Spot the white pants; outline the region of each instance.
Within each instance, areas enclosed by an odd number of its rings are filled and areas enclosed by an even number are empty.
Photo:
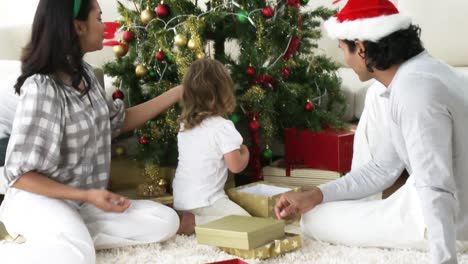
[[[237,204],[230,200],[226,196],[217,200],[213,205],[205,207],[189,210],[193,215],[194,213],[196,225],[199,225],[213,221],[229,215],[235,215],[250,216],[250,214]]]
[[[368,247],[403,248],[422,250],[428,250],[428,243],[426,235],[426,229],[418,197],[414,185],[414,181],[411,176],[405,184],[396,192],[386,199],[382,200],[366,201],[361,200],[332,202],[319,205],[315,208],[303,215],[301,221],[301,227],[303,234],[311,238],[321,241],[351,246]],[[468,249],[468,244],[464,241],[457,241],[457,249],[461,251]]]
[[[132,201],[131,207],[122,213],[113,213],[105,212],[88,203],[78,207],[73,203],[58,199],[54,199],[13,188],[10,188],[0,209],[0,217],[9,232],[23,235],[26,239],[25,244],[17,244],[0,242],[0,260],[1,264],[43,263],[54,264],[95,263],[95,250],[164,241],[175,235],[179,226],[179,219],[176,213],[169,207],[150,201]]]

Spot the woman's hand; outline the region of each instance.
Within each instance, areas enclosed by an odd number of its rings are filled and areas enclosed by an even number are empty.
[[[106,190],[101,190],[96,189],[87,191],[86,202],[92,204],[106,212],[123,212],[128,209],[131,203],[129,199],[123,196],[110,192]]]
[[[289,219],[293,217],[298,214],[302,214],[313,209],[317,205],[321,203],[323,199],[323,195],[320,189],[317,187],[310,191],[298,192],[288,192],[282,195],[275,206],[275,213],[278,219]]]

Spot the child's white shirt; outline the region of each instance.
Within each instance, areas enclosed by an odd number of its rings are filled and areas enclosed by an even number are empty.
[[[179,153],[178,164],[175,177],[173,181],[174,208],[178,210],[190,210],[203,207],[210,206],[219,199],[226,196],[224,189],[228,174],[228,170],[224,160],[223,155],[232,151],[239,149],[243,141],[242,137],[231,121],[221,117],[217,116],[205,119],[197,126],[188,130],[183,130],[183,124],[181,124],[181,129],[178,134],[178,149]]]

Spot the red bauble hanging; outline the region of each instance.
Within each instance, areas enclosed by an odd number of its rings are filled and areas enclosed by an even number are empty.
[[[247,67],[246,71],[246,75],[249,76],[254,76],[256,73],[256,69],[254,67],[250,66],[248,67]]]
[[[141,136],[139,140],[139,143],[142,145],[147,145],[151,142],[150,141],[147,137],[143,136]]]
[[[124,31],[122,37],[123,40],[127,42],[130,42],[134,40],[135,38],[135,34],[131,31]]]
[[[256,120],[255,119],[251,121],[250,120],[249,127],[251,131],[257,131],[260,127],[260,123]]]
[[[305,110],[308,111],[312,111],[314,108],[314,104],[309,100],[308,99],[305,105]]]
[[[267,19],[272,18],[274,16],[275,12],[274,8],[272,7],[266,7],[262,9],[262,15]]]
[[[288,78],[290,74],[290,70],[287,66],[286,68],[283,68],[282,73],[283,78]]]
[[[161,61],[165,60],[166,56],[164,52],[162,50],[158,51],[155,55],[155,58],[160,61]]]
[[[301,3],[300,0],[287,0],[287,5],[292,7],[299,8]]]
[[[170,15],[170,11],[169,6],[161,2],[155,9],[155,11],[156,15],[160,18],[164,18]]]
[[[265,89],[274,89],[277,82],[276,81],[271,75],[266,74],[258,76],[254,80],[254,84],[260,85]]]
[[[118,89],[116,90],[112,93],[112,96],[113,100],[119,99],[122,100],[124,99],[124,95],[122,91]]]

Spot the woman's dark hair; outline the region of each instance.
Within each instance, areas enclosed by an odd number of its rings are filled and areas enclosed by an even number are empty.
[[[421,29],[415,25],[411,25],[409,28],[397,31],[379,40],[378,42],[364,41],[366,66],[369,71],[373,73],[373,68],[380,70],[387,70],[391,65],[400,64],[418,54],[424,50],[420,37]],[[355,40],[343,40],[347,45],[351,53],[356,52],[356,47]]]
[[[74,0],[41,0],[38,5],[32,26],[31,38],[29,42],[23,50],[22,56],[21,60],[22,64],[21,68],[22,72],[18,79],[14,87],[17,94],[20,94],[21,87],[27,78],[35,74],[53,74],[59,71],[66,73],[72,77],[72,86],[77,89],[82,79],[85,78],[86,84],[90,84],[90,78],[83,67],[82,60],[84,55],[80,46],[80,42],[73,23],[73,14]],[[75,19],[79,20],[86,21],[92,8],[92,0],[82,0],[80,11]],[[86,93],[90,86],[86,85]]]

